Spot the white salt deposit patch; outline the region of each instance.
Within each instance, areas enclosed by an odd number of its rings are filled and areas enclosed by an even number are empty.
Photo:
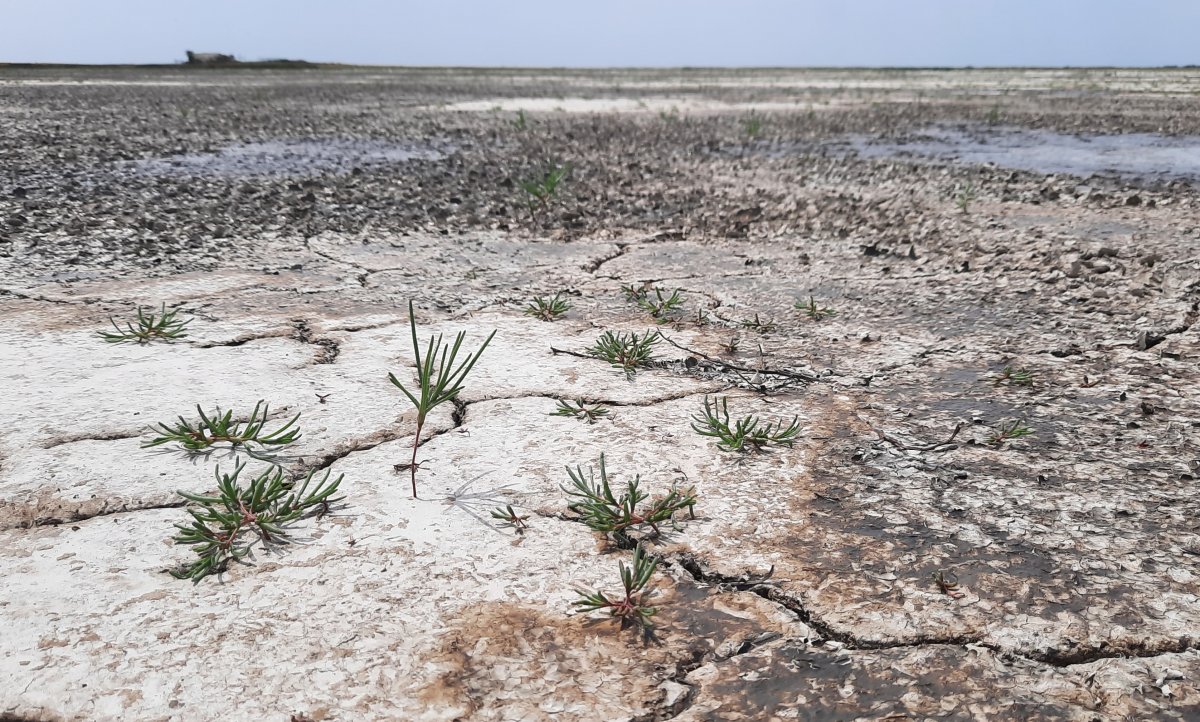
[[[589,113],[636,113],[748,111],[787,111],[807,108],[808,100],[780,101],[770,101],[731,103],[710,100],[660,97],[639,99],[633,98],[500,98],[453,103],[443,107],[444,110],[469,112],[507,111]]]

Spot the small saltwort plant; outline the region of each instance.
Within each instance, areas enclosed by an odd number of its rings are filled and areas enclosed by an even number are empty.
[[[164,302],[158,315],[151,312],[144,312],[140,306],[137,310],[137,318],[132,322],[126,322],[123,329],[114,318],[110,316],[110,321],[116,333],[104,331],[97,332],[107,343],[116,343],[135,342],[139,344],[145,344],[155,341],[171,342],[186,337],[185,327],[194,319],[189,318],[185,320],[177,318],[178,310],[167,311]]]
[[[554,321],[572,308],[569,302],[561,298],[561,292],[549,298],[541,296],[535,296],[530,304],[526,308],[524,313],[544,321]]]
[[[820,307],[814,302],[816,301],[811,295],[807,304],[801,301],[796,302],[795,307],[806,315],[812,320],[817,321],[834,316],[838,313],[833,308],[827,307]]]
[[[300,438],[300,430],[294,426],[300,417],[299,412],[280,427],[270,431],[265,429],[268,420],[269,405],[261,399],[256,404],[247,421],[243,422],[234,419],[232,409],[222,413],[220,407],[209,417],[198,404],[196,408],[200,420],[193,423],[179,416],[179,423],[172,425],[160,423],[153,430],[161,435],[142,444],[143,448],[155,447],[170,443],[177,443],[187,451],[199,453],[219,443],[227,443],[232,447],[243,447],[253,455],[257,451],[282,448],[293,443]]]
[[[720,397],[719,402],[710,400],[706,395],[702,411],[693,416],[692,427],[700,435],[715,438],[719,449],[729,452],[757,452],[771,445],[792,447],[798,436],[800,428],[797,415],[786,428],[781,421],[763,425],[755,415],[747,415],[732,423],[727,407],[727,397]]]
[[[747,136],[751,139],[755,139],[761,134],[762,128],[762,120],[758,117],[752,114],[745,122],[745,129]]]
[[[190,523],[174,525],[179,531],[173,539],[177,544],[190,545],[198,558],[190,565],[171,572],[174,577],[198,582],[206,576],[224,571],[229,561],[239,561],[247,556],[256,542],[266,545],[288,542],[288,525],[306,516],[327,513],[331,505],[341,499],[334,497],[342,480],[342,474],[331,481],[328,469],[317,485],[311,486],[315,472],[311,472],[299,485],[285,481],[281,467],[273,466],[251,480],[244,489],[238,482],[245,464],[238,464],[232,474],[223,474],[216,469],[217,495],[204,495],[176,492],[191,503],[186,510],[191,517]]]
[[[677,288],[669,296],[665,296],[663,289],[657,288],[644,290],[635,297],[636,303],[659,323],[664,323],[669,320],[671,316],[678,313],[681,309],[683,302],[683,297]],[[654,297],[650,298],[650,290],[654,292]]]
[[[650,580],[657,566],[658,560],[646,554],[640,543],[635,549],[631,566],[627,566],[624,562],[619,562],[619,566],[623,589],[623,597],[611,598],[601,591],[588,592],[583,590],[576,590],[581,597],[573,603],[581,612],[591,612],[605,610],[613,617],[621,620],[622,625],[633,623],[648,631],[652,626],[651,618],[657,613],[657,608],[644,604],[643,599],[648,592]]]
[[[739,323],[743,328],[765,334],[778,330],[778,324],[771,319],[762,320],[756,312],[753,320],[748,319],[744,319]]]
[[[416,459],[422,430],[428,415],[434,408],[457,397],[467,376],[494,336],[494,330],[475,352],[466,354],[465,358],[455,366],[466,332],[459,332],[452,346],[443,344],[442,335],[431,336],[423,359],[417,335],[413,302],[409,301],[409,310],[411,337],[415,359],[418,385],[415,393],[408,390],[394,374],[388,373],[388,380],[401,390],[414,406],[417,412],[416,429],[414,436],[411,462],[408,466],[411,472],[412,496],[416,498],[416,471],[420,467]]]
[[[646,297],[650,287],[648,283],[640,286],[636,286],[632,284],[625,284],[621,286],[621,290],[626,300],[637,302]]]
[[[620,542],[628,539],[628,531],[644,525],[651,528],[651,538],[660,535],[658,524],[671,521],[676,512],[686,508],[691,513],[697,501],[694,489],[680,490],[673,486],[666,496],[651,499],[647,508],[638,510],[638,505],[649,498],[648,494],[640,489],[640,474],[627,482],[625,492],[618,497],[613,492],[605,464],[605,457],[602,453],[599,459],[600,483],[596,482],[594,469],[590,469],[586,478],[579,466],[574,470],[566,466],[572,486],[559,486],[569,496],[568,509],[579,516],[582,522],[594,530],[611,535]]]
[[[517,130],[524,130],[528,127],[527,117],[523,109],[519,109],[514,124]]]
[[[550,203],[557,194],[559,187],[569,171],[569,165],[562,165],[549,170],[540,180],[521,182],[521,187],[529,196],[528,202],[531,213],[539,209],[544,211],[548,209]]]
[[[998,386],[1006,383],[1010,385],[1023,386],[1033,386],[1033,373],[1025,369],[1016,369],[1011,366],[1005,366],[993,381],[994,385]]]
[[[660,334],[656,331],[642,334],[605,331],[588,351],[592,356],[606,360],[614,367],[621,369],[629,376],[633,375],[639,367],[648,365],[653,359],[653,348],[660,340]]]
[[[968,184],[959,188],[955,195],[955,204],[964,215],[969,212],[970,204],[977,198],[977,190],[973,184]]]
[[[589,404],[581,400],[576,400],[573,404],[565,400],[557,400],[557,408],[549,415],[582,419],[593,424],[597,419],[608,415],[609,411],[601,403]]]
[[[999,448],[1007,441],[1031,435],[1034,430],[1025,424],[1024,420],[1012,420],[1008,422],[1002,422],[997,426],[992,435],[988,437],[987,442],[989,445]]]
[[[523,534],[528,528],[526,521],[529,517],[528,515],[518,515],[511,505],[506,504],[504,507],[498,507],[490,511],[491,517],[499,520],[508,526],[512,526],[517,534]]]

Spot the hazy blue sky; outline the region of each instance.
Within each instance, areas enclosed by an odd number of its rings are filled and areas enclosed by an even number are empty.
[[[564,66],[883,65],[1133,65],[1200,64],[1200,0],[726,0],[365,0],[0,0],[0,62],[150,63],[182,60],[184,50],[231,52],[244,59],[275,57],[377,64]]]

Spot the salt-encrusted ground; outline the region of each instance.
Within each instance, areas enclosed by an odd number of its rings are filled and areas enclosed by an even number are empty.
[[[854,151],[865,139],[902,141],[940,122],[987,137],[999,125],[1070,133],[1195,132],[1194,73],[891,73],[778,72],[504,74],[460,71],[36,71],[0,70],[0,389],[0,717],[15,719],[538,719],[717,720],[894,718],[1057,719],[1192,718],[1200,707],[1196,366],[1200,241],[1190,178],[1085,178]],[[246,412],[264,398],[279,419],[299,413],[303,437],[282,461],[291,475],[315,469],[344,474],[342,504],[297,528],[298,542],[194,585],[167,575],[190,554],[169,540],[184,514],[176,489],[205,492],[234,459],[141,449],[149,424],[217,406]],[[614,588],[629,552],[605,543],[566,514],[564,465],[593,465],[602,452],[619,480],[639,472],[650,493],[694,484],[698,513],[648,546],[664,560],[655,581],[656,637],[569,612],[576,588]],[[412,376],[406,305],[412,299],[421,333],[466,331],[468,347],[497,332],[456,405],[439,408],[426,425],[418,501],[407,494],[414,416],[386,375]],[[796,446],[734,458],[691,430],[691,417],[709,394],[729,396],[731,411],[801,421]],[[194,318],[187,339],[171,345],[106,345],[96,334],[113,316],[164,303]],[[603,330],[662,330],[656,365],[630,379],[583,353]],[[684,294],[685,311],[660,326],[625,298],[621,286],[647,283]],[[552,207],[531,218],[519,185],[561,162],[572,168]],[[612,414],[594,424],[550,416],[557,398],[604,401]],[[521,313],[532,296],[561,291],[574,306],[564,319],[546,324]],[[489,499],[504,499],[531,516],[525,535],[488,524]],[[996,448],[986,443],[996,427],[1020,419],[1034,432]],[[815,321],[792,307],[811,296],[838,315]],[[1006,366],[1033,373],[1030,387],[999,381]],[[958,578],[947,594],[932,575]]]

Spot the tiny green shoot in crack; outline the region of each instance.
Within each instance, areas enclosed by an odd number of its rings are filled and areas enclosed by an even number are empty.
[[[201,407],[197,405],[198,422],[190,422],[179,415],[178,424],[170,425],[162,422],[152,429],[160,435],[142,444],[143,448],[155,447],[175,442],[189,452],[200,453],[220,443],[227,443],[232,447],[243,447],[253,455],[267,449],[280,449],[300,439],[300,431],[295,425],[300,417],[299,412],[280,427],[270,431],[265,430],[269,414],[269,405],[261,399],[256,405],[245,422],[234,419],[232,410],[222,412],[219,407],[210,415],[206,415]]]
[[[524,131],[528,126],[528,122],[526,114],[523,109],[519,109],[514,124],[517,130]]]
[[[994,447],[999,448],[1006,442],[1015,439],[1021,438],[1033,434],[1034,430],[1025,424],[1024,420],[1012,420],[1007,422],[1002,422],[997,426],[992,435],[988,437],[987,443]]]
[[[701,435],[716,439],[718,448],[727,452],[758,452],[769,446],[792,446],[797,439],[800,429],[798,416],[793,418],[789,425],[785,426],[782,420],[763,425],[755,415],[747,415],[731,423],[727,405],[727,396],[715,401],[706,396],[702,411],[692,416],[692,428]]]
[[[801,301],[796,302],[795,308],[803,313],[812,320],[818,321],[835,316],[837,313],[832,307],[821,307],[816,304],[814,297],[810,296],[808,303]]]
[[[125,323],[123,328],[112,316],[109,320],[116,332],[99,331],[98,333],[107,343],[119,343],[134,342],[140,344],[146,344],[156,340],[168,343],[187,337],[185,328],[193,319],[178,319],[178,310],[167,311],[164,303],[159,313],[145,312],[139,306],[137,310],[137,317],[134,321]]]
[[[626,489],[619,497],[614,494],[602,453],[599,458],[600,482],[596,481],[594,468],[590,468],[586,476],[578,465],[573,471],[568,465],[567,470],[571,485],[559,487],[569,496],[568,509],[579,517],[579,521],[596,531],[611,535],[618,540],[628,539],[628,531],[647,525],[651,531],[650,538],[660,536],[659,523],[672,522],[675,514],[686,508],[694,519],[694,507],[697,501],[694,489],[681,490],[673,486],[665,496],[650,499],[646,509],[639,509],[639,504],[649,499],[649,495],[640,488],[640,474],[626,482]]]
[[[289,524],[307,516],[324,514],[341,498],[334,498],[343,477],[339,476],[331,481],[329,471],[313,486],[313,471],[300,484],[285,481],[281,467],[273,466],[252,480],[243,489],[238,482],[245,464],[238,464],[232,474],[223,474],[216,469],[217,495],[204,495],[176,492],[190,503],[186,510],[191,517],[190,523],[175,525],[178,531],[173,539],[177,544],[190,545],[198,558],[184,568],[170,571],[174,577],[198,582],[206,576],[224,571],[230,561],[240,561],[248,555],[256,541],[266,545],[288,542]]]
[[[624,592],[621,597],[611,598],[601,591],[592,591],[576,590],[580,597],[573,605],[581,612],[607,611],[609,615],[620,620],[622,625],[634,624],[648,631],[653,625],[651,619],[657,613],[657,609],[644,603],[644,599],[649,590],[649,583],[658,563],[657,558],[647,555],[640,543],[634,550],[632,565],[628,566],[622,561],[618,563]]]
[[[561,298],[561,293],[557,293],[552,297],[535,296],[524,310],[525,314],[548,322],[556,320],[570,310],[571,306],[569,302]]]
[[[465,332],[458,332],[453,345],[444,344],[442,334],[431,335],[423,358],[417,333],[413,303],[409,301],[409,310],[411,337],[416,364],[417,385],[415,392],[411,391],[392,373],[387,374],[389,381],[403,392],[417,410],[416,430],[414,434],[411,461],[407,466],[411,473],[412,497],[417,498],[416,473],[419,465],[416,458],[422,431],[428,415],[434,408],[457,397],[462,390],[465,379],[496,333],[492,332],[475,352],[466,354],[465,358],[458,360],[462,344],[465,339]]]
[[[587,350],[590,355],[605,360],[613,366],[625,372],[627,376],[633,376],[637,369],[649,365],[653,360],[653,348],[660,340],[660,334],[656,331],[648,331],[643,334],[605,331],[598,338],[594,346]]]
[[[598,419],[609,415],[609,410],[599,403],[589,404],[582,400],[572,402],[558,399],[556,408],[550,415],[554,416],[575,418],[583,420],[589,423],[593,423]]]

